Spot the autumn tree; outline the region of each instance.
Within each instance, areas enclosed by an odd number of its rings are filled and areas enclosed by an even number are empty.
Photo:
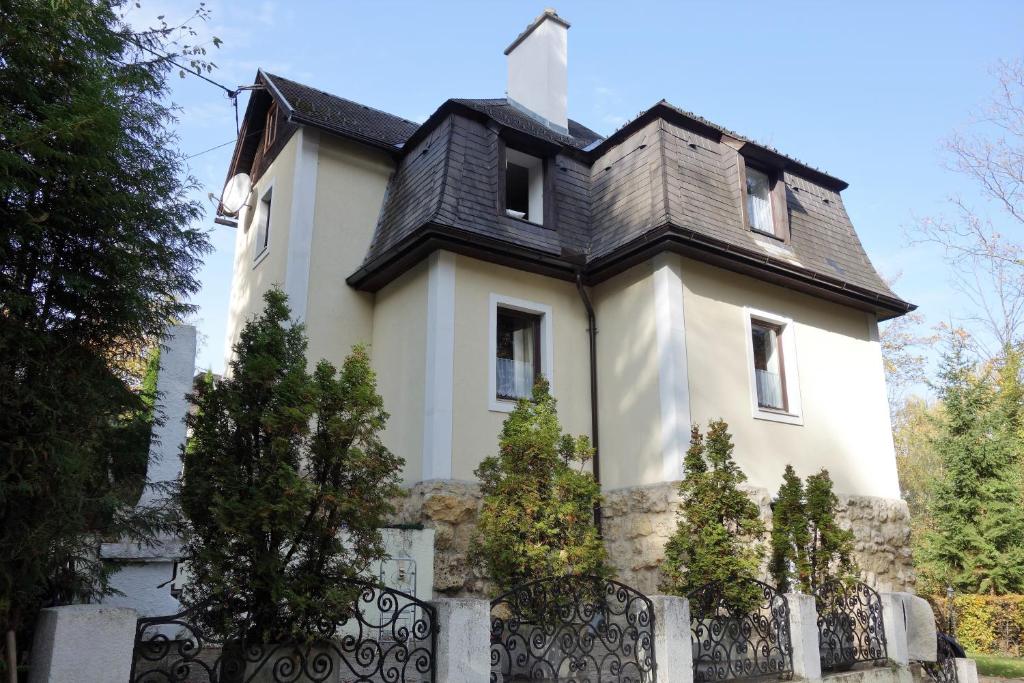
[[[263,312],[243,327],[226,377],[218,382],[205,381],[192,398],[196,411],[187,418],[191,433],[185,453],[181,500],[183,512],[183,560],[188,563],[190,581],[182,602],[194,608],[204,631],[237,642],[305,641],[331,634],[333,627],[351,614],[359,589],[350,583],[385,556],[380,530],[393,510],[390,500],[401,493],[398,480],[403,461],[386,448],[379,438],[387,419],[366,351],[356,346],[339,370],[322,360],[308,373],[304,327],[291,323],[285,295],[275,288],[265,295]]]
[[[593,511],[601,502],[600,486],[586,467],[592,455],[589,438],[564,434],[557,416],[556,401],[551,395],[547,381],[541,377],[535,385],[530,399],[520,399],[504,422],[499,438],[499,455],[485,458],[475,472],[481,483],[483,503],[470,553],[500,590],[508,590],[527,581],[555,576],[607,576],[611,573],[603,543],[594,520]]]

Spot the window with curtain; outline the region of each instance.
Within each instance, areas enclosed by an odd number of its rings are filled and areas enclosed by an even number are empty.
[[[780,343],[780,328],[752,320],[751,326],[753,355],[758,407],[774,410],[786,410],[785,388],[783,378],[783,361]]]
[[[751,229],[769,234],[775,234],[771,200],[771,181],[768,174],[748,166],[746,170],[746,185],[748,221]]]
[[[511,400],[531,397],[534,381],[540,374],[540,324],[541,316],[511,309],[499,308],[497,312],[496,357],[496,390],[497,398]]]

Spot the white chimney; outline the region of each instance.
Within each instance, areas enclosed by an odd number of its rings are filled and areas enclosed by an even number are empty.
[[[539,118],[550,127],[561,132],[567,132],[568,126],[567,105],[567,34],[570,24],[562,18],[552,9],[546,9],[512,43],[505,51],[508,64],[507,96],[511,103]]]

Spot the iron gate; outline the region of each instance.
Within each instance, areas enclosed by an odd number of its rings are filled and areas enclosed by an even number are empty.
[[[613,580],[586,577],[556,577],[525,583],[491,601],[491,683],[502,683],[523,680],[642,683],[653,680],[656,664],[654,646],[654,613],[651,601],[635,589]]]
[[[288,683],[305,682],[320,683],[340,680],[362,683],[435,681],[437,621],[434,607],[404,592],[361,581],[351,581],[360,591],[354,608],[348,617],[324,629],[323,638],[310,644],[274,644],[227,642],[205,635],[197,624],[194,611],[186,611],[170,616],[138,619],[130,683]]]
[[[710,583],[689,593],[694,680],[699,682],[770,676],[789,679],[793,673],[788,601],[772,587],[760,581],[747,579],[731,582],[726,586],[720,583]]]
[[[860,662],[871,662],[877,665],[885,664],[887,658],[887,646],[884,630],[881,599],[877,592],[862,582],[845,582],[838,580],[830,580],[819,587],[815,593],[821,667],[823,671],[845,670]]]

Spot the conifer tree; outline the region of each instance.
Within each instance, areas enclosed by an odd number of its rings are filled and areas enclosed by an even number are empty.
[[[808,582],[810,571],[807,552],[810,539],[803,484],[791,465],[787,464],[773,508],[771,538],[772,554],[769,566],[769,570],[780,592],[789,592],[795,587],[804,587]]]
[[[960,591],[998,594],[1024,592],[1024,501],[1021,494],[1022,410],[1019,352],[1009,348],[989,367],[979,368],[967,360],[963,336],[952,335],[942,363],[937,391],[943,406],[932,443],[943,461],[943,474],[935,483],[929,511],[931,524],[920,546],[919,565],[924,583],[937,590],[949,584]]]
[[[662,589],[672,594],[682,596],[707,583],[718,583],[733,607],[741,610],[757,601],[757,588],[742,579],[756,578],[762,560],[764,527],[758,507],[740,488],[747,478],[732,459],[733,446],[726,423],[720,419],[709,423],[706,439],[697,426],[692,429],[690,446],[684,459],[684,478],[678,487],[681,499],[676,530],[666,545]]]
[[[815,594],[818,588],[831,579],[848,580],[856,576],[857,568],[852,556],[854,536],[852,531],[840,527],[836,518],[838,499],[833,492],[833,483],[827,470],[823,469],[816,474],[807,477],[805,488],[805,506],[809,539],[806,555],[807,575],[800,588],[806,593]]]
[[[303,641],[330,634],[331,628],[351,613],[358,591],[346,580],[362,576],[372,563],[385,557],[380,529],[393,509],[389,500],[400,494],[398,478],[403,461],[384,446],[378,437],[387,419],[366,351],[356,346],[339,371],[323,360],[307,373],[306,340],[302,325],[291,324],[285,295],[275,288],[264,296],[264,312],[243,327],[228,376],[217,383],[206,381],[192,398],[197,411],[187,419],[192,433],[185,454],[181,499],[185,516],[183,553],[191,579],[182,599],[187,606],[202,607],[197,616],[206,632],[237,642]]]
[[[573,437],[563,433],[557,416],[556,401],[550,394],[548,382],[541,377],[534,386],[531,400],[521,399],[505,421],[499,437],[499,455],[485,458],[474,474],[480,479],[484,499],[471,554],[500,590],[508,590],[527,581],[557,576],[609,576],[610,572],[603,543],[594,522],[593,511],[601,500],[599,484],[584,467],[593,455],[589,440],[586,436]]]

